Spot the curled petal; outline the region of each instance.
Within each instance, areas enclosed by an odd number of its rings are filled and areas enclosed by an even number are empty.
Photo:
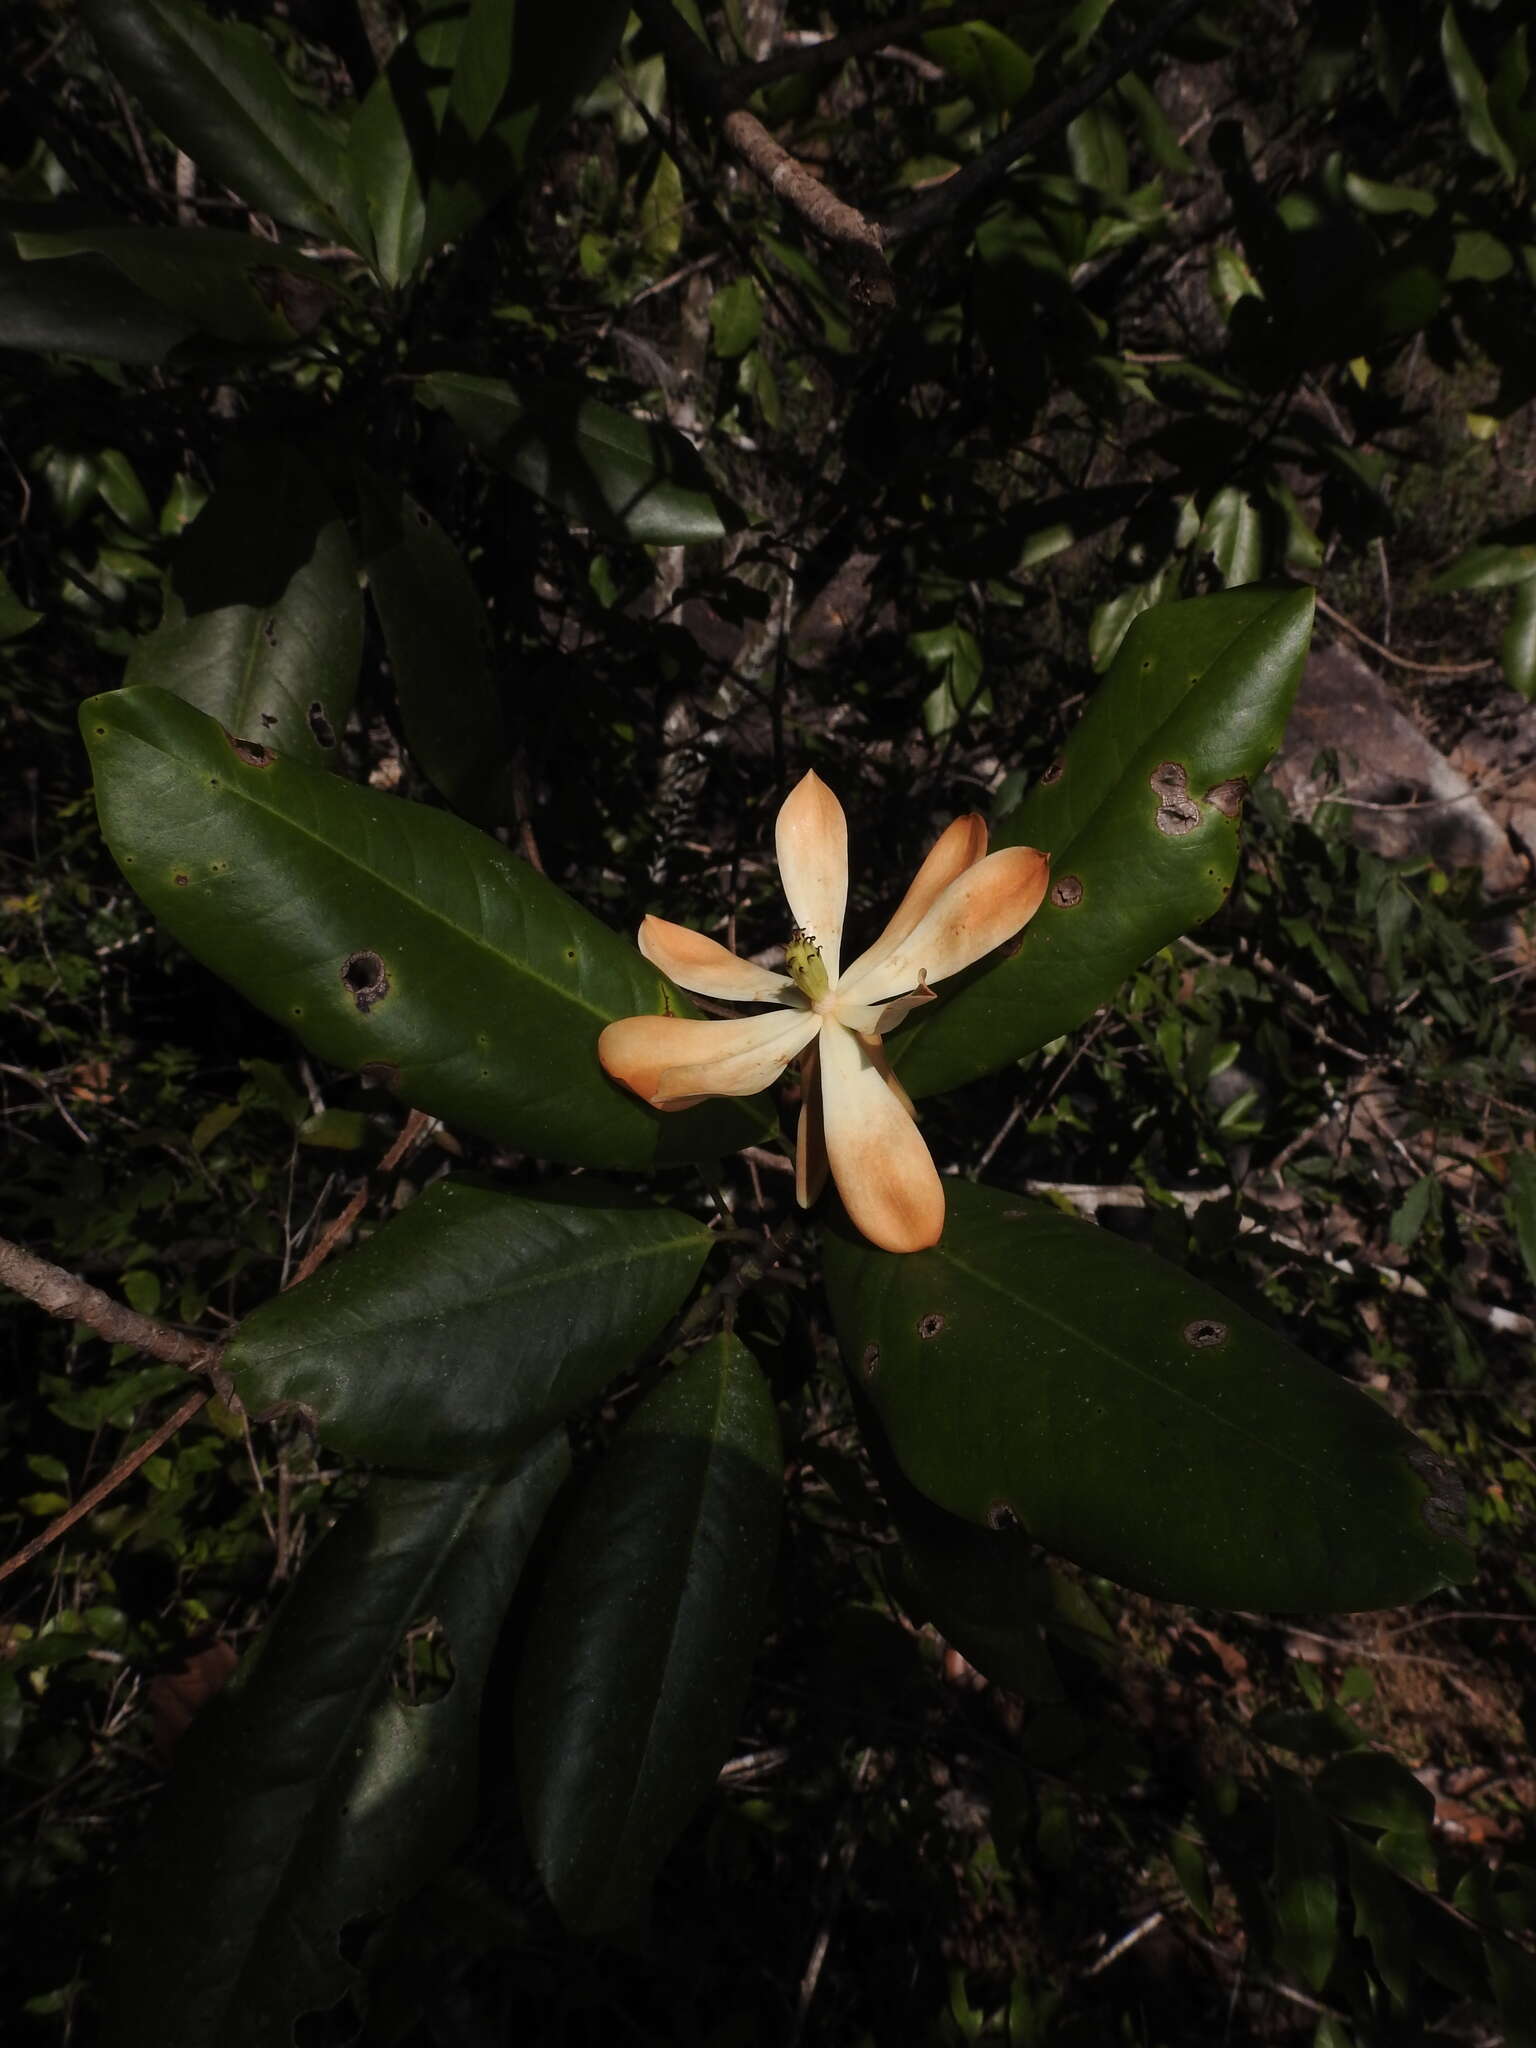
[[[885,1080],[868,1047],[857,1036],[829,1018],[820,1039],[821,1092],[826,1146],[832,1176],[853,1224],[868,1240],[891,1252],[911,1252],[935,1244],[943,1230],[945,1205],[942,1181],[915,1123]]]
[[[878,939],[848,967],[844,978],[850,985],[865,969],[908,936],[950,883],[987,854],[988,829],[979,813],[970,813],[955,819],[930,849],[902,900]]]
[[[848,886],[847,829],[844,811],[833,793],[812,770],[804,776],[779,810],[776,828],[776,847],[782,885],[796,925],[812,936],[819,947],[830,979],[836,983]]]
[[[606,1027],[598,1040],[598,1056],[610,1076],[656,1106],[670,1106],[680,1098],[753,1093],[769,1085],[821,1026],[821,1019],[807,1010],[777,1010],[741,1019],[705,1020],[645,1015],[620,1020]]]
[[[798,1119],[796,1153],[796,1200],[802,1210],[811,1207],[819,1198],[825,1186],[828,1168],[819,1077],[819,1040],[813,1042],[800,1056],[802,1095]]]
[[[1034,849],[1019,847],[992,853],[949,884],[906,938],[861,969],[858,979],[839,984],[838,995],[858,1004],[877,1004],[914,990],[923,974],[931,984],[958,973],[1019,932],[1039,908],[1049,880],[1049,857]]]
[[[706,997],[737,1002],[782,1002],[795,986],[787,975],[746,962],[711,938],[653,915],[644,918],[636,940],[641,954],[678,986]]]

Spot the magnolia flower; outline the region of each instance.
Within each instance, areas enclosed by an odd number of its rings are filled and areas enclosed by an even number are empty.
[[[796,1167],[797,1197],[803,1207],[817,1199],[829,1169],[850,1218],[863,1235],[888,1251],[907,1252],[935,1244],[945,1221],[943,1184],[883,1050],[882,1037],[933,995],[932,984],[959,973],[1022,929],[1044,899],[1049,857],[1030,848],[1010,848],[988,855],[986,823],[975,813],[955,820],[936,842],[879,939],[844,970],[840,962],[848,883],[846,818],[833,792],[812,772],[805,775],[778,812],[776,843],[780,877],[795,925],[782,972],[754,965],[708,937],[654,916],[645,917],[637,938],[642,954],[680,987],[708,998],[776,1006],[759,1014],[720,1020],[651,1015],[620,1019],[602,1032],[597,1049],[605,1071],[658,1109],[684,1109],[710,1096],[751,1094],[770,1086],[798,1055],[803,1080]]]

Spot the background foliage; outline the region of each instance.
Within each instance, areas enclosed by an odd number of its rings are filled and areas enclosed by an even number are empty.
[[[99,748],[221,719],[247,746],[217,763],[265,834],[306,803],[355,846],[391,791],[446,870],[466,819],[501,835],[511,890],[572,1005],[640,1005],[627,933],[648,908],[759,947],[783,937],[767,844],[783,788],[815,764],[851,812],[857,914],[877,918],[945,816],[978,805],[1026,838],[1090,693],[1150,607],[1254,584],[1315,583],[1326,636],[1381,642],[1389,693],[1446,755],[1482,745],[1483,792],[1518,779],[1536,684],[1530,336],[1536,131],[1527,31],[1518,6],[991,7],[926,23],[875,4],[709,10],[706,86],[664,16],[532,7],[20,5],[0,127],[1,638],[5,1231],[172,1324],[242,1334],[230,1366],[275,1400],[306,1367],[282,1338],[283,1288],[329,1243],[321,1299],[449,1210],[487,1292],[509,1287],[489,1204],[521,1202],[561,1244],[645,1230],[676,1273],[643,1315],[582,1289],[594,1356],[647,1361],[617,1381],[593,1364],[575,1450],[596,1539],[550,1529],[537,1583],[647,1626],[579,1563],[645,1514],[681,1440],[726,1528],[771,1525],[755,1478],[783,1457],[789,1483],[766,1626],[732,1757],[662,1870],[647,1926],[598,1942],[580,1934],[599,1864],[623,1892],[622,1837],[571,1839],[613,1791],[528,1770],[582,1647],[476,1560],[519,1556],[564,1468],[533,1403],[515,1476],[360,1482],[400,1440],[252,1421],[217,1401],[7,1591],[0,1643],[10,2010],[38,2041],[93,2039],[114,2014],[154,2012],[155,2039],[283,2038],[255,1997],[287,1896],[262,1876],[284,1858],[314,1878],[333,1951],[296,1995],[307,2039],[763,2042],[1521,2039],[1532,2011],[1530,1320],[1536,1249],[1528,841],[1476,866],[1435,830],[1479,795],[1358,794],[1360,761],[1329,753],[1252,795],[1196,937],[1128,929],[1108,983],[977,1085],[925,1103],[925,1134],[959,1173],[1096,1216],[1360,1384],[1464,1477],[1480,1579],[1409,1614],[1309,1620],[1175,1608],[926,1509],[866,1448],[804,1252],[727,1304],[734,1322],[653,1387],[674,1303],[737,1267],[698,1177],[632,1181],[577,1206],[549,1160],[644,1170],[654,1124],[594,1122],[576,1058],[531,1136],[521,995],[429,930],[411,964],[460,994],[476,1043],[359,1053],[375,984],[362,954],[324,1042],[290,1035],[298,982],[262,1015],[200,964],[166,794],[96,816],[75,711]],[[14,1305],[0,1433],[10,1531],[24,1542],[171,1409],[183,1376]],[[830,247],[722,146],[730,98],[886,231],[890,281]],[[130,1900],[103,1959],[109,1877],[155,1807],[186,1890]],[[731,1225],[761,1236],[786,1194],[766,1154],[721,1169]],[[904,1055],[915,1091],[968,1078],[942,1044],[946,1009]],[[1021,133],[1035,142],[963,205],[938,181]],[[286,908],[272,888],[246,903],[269,985]],[[443,1091],[408,1125],[387,1084],[416,1057]],[[480,1700],[479,1788],[415,1769],[464,1748]],[[1399,804],[1435,814],[1389,855],[1361,829]],[[746,1116],[674,1145],[694,1160],[768,1135]],[[1075,107],[1062,99],[1140,29],[1149,47]],[[207,1711],[174,1807],[155,1798],[186,1723]],[[1135,867],[1121,846],[1083,842],[1087,890]],[[440,1822],[442,1858],[422,1889],[415,1799]],[[730,1418],[729,1457],[698,1451],[704,1412]],[[130,892],[101,838],[156,869]],[[336,1829],[363,1787],[376,1834]],[[308,1562],[259,1659],[244,1654]],[[337,771],[318,798],[288,763]],[[472,1300],[452,1356],[477,1357]],[[340,1674],[282,1649],[327,1644]]]

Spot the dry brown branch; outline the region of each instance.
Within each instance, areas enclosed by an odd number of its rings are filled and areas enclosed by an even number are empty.
[[[101,1290],[6,1239],[0,1238],[0,1284],[23,1296],[53,1316],[84,1323],[113,1343],[127,1344],[157,1359],[195,1371],[208,1371],[218,1363],[218,1349],[143,1315],[108,1296]]]
[[[209,1402],[212,1393],[203,1388],[190,1396],[142,1443],[120,1460],[100,1481],[0,1565],[0,1581],[5,1580],[34,1559],[111,1495]]]
[[[1425,663],[1401,656],[1368,634],[1353,621],[1330,605],[1319,594],[1316,598],[1317,609],[1380,657],[1398,667],[1417,673],[1455,677],[1483,672],[1495,666],[1492,658],[1468,664]]]
[[[1013,125],[981,154],[946,179],[928,189],[880,225],[886,246],[945,222],[969,202],[998,184],[1017,160],[1063,130],[1154,49],[1201,4],[1201,0],[1172,0],[1139,31],[1113,50],[1074,85],[1034,115]]]
[[[878,228],[824,185],[774,139],[756,116],[733,103],[724,70],[668,0],[636,0],[636,11],[662,47],[672,79],[696,113],[717,129],[732,152],[790,208],[818,238],[837,251],[849,265],[853,295],[866,305],[893,305],[895,293]]]

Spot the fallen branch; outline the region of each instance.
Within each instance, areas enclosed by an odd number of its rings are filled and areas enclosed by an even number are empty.
[[[662,48],[672,79],[697,113],[717,128],[730,150],[790,208],[818,238],[837,251],[850,267],[853,297],[865,305],[893,305],[895,292],[879,229],[822,183],[774,139],[756,116],[734,103],[726,72],[668,0],[636,0],[636,11]]]
[[[971,162],[927,190],[879,225],[886,246],[940,224],[999,182],[1016,161],[1062,131],[1133,68],[1201,5],[1203,0],[1170,0],[1146,26],[1113,50],[1074,85],[1034,115],[1015,124]]]

